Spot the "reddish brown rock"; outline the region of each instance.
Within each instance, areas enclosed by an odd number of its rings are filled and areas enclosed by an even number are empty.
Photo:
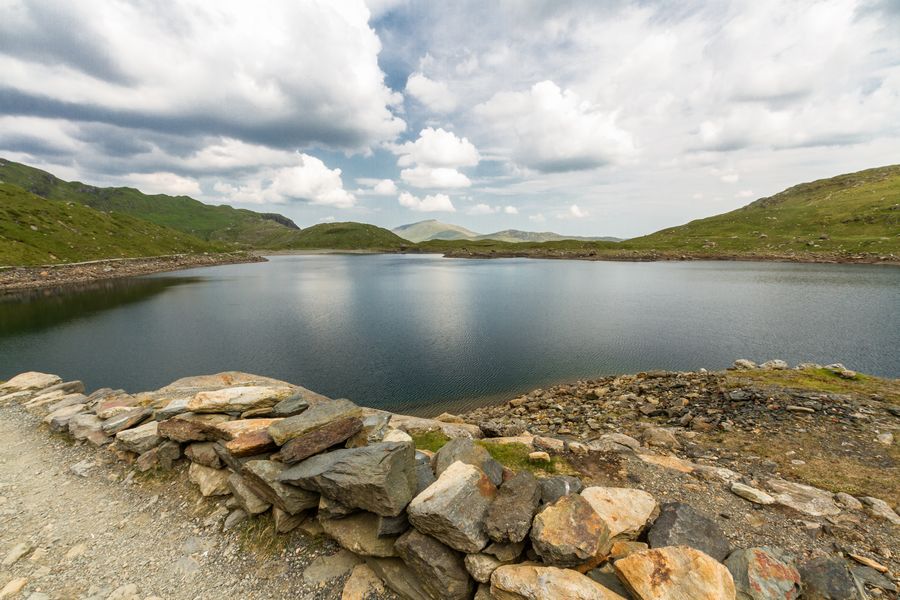
[[[586,499],[579,495],[574,494],[563,497],[536,515],[531,533],[531,538],[534,549],[545,563],[555,566],[566,567],[575,567],[596,559],[608,552],[610,545],[609,527]]]
[[[217,440],[229,441],[245,435],[257,433],[260,431],[267,431],[270,426],[282,420],[277,418],[255,418],[253,419],[239,419],[216,424],[213,428],[213,435],[215,435]]]
[[[362,429],[363,422],[360,417],[354,416],[331,422],[315,430],[290,440],[280,449],[279,456],[282,461],[289,464],[298,462],[345,441]]]
[[[161,421],[159,425],[159,432],[161,436],[180,442],[209,441],[217,439],[216,425],[231,421],[232,417],[222,414],[213,414],[203,415],[192,413],[183,413],[165,421]]]

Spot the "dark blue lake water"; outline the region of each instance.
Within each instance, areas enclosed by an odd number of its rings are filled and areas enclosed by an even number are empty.
[[[655,369],[723,368],[737,358],[846,363],[848,367],[883,376],[900,377],[900,269],[889,267],[730,262],[640,263],[533,260],[460,260],[418,255],[317,255],[272,257],[269,263],[221,266],[104,283],[85,290],[7,298],[0,302],[0,380],[25,370],[41,370],[84,380],[89,388],[109,386],[135,391],[156,388],[182,376],[238,369],[288,380],[333,397],[348,397],[361,404],[423,414],[454,410],[551,384],[613,373]]]

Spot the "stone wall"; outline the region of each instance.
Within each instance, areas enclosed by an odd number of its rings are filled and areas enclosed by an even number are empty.
[[[134,463],[138,470],[169,469],[179,460],[189,460],[188,476],[204,497],[228,497],[226,529],[271,510],[278,533],[288,533],[307,519],[316,518],[327,535],[358,556],[399,596],[411,600],[673,599],[856,598],[858,587],[842,560],[824,558],[795,567],[791,557],[772,548],[733,549],[714,521],[681,502],[659,505],[651,494],[636,488],[584,487],[578,478],[567,476],[538,478],[527,468],[516,472],[498,463],[484,447],[472,441],[483,436],[478,426],[398,415],[357,406],[348,400],[327,398],[297,385],[244,373],[233,372],[182,379],[156,391],[134,394],[105,388],[86,395],[83,384],[40,373],[25,373],[0,386],[0,404],[15,402],[41,414],[48,427]],[[438,430],[449,441],[435,453],[415,448],[413,436]],[[613,433],[607,441],[611,452],[626,451],[638,441]],[[537,462],[551,459],[548,453],[538,451],[531,458]],[[344,598],[360,598],[348,583]],[[545,441],[544,450],[554,452],[554,440]]]

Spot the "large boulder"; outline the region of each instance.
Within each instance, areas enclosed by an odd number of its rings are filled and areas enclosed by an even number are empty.
[[[269,460],[250,460],[243,464],[242,472],[246,485],[259,496],[288,514],[295,515],[305,510],[317,507],[319,503],[319,494],[283,483],[278,479],[286,468],[284,464]]]
[[[795,600],[801,595],[801,580],[798,571],[785,560],[781,552],[775,549],[762,547],[736,550],[725,560],[725,564],[734,579],[738,600]]]
[[[817,517],[838,515],[841,511],[834,501],[833,493],[810,486],[780,479],[769,479],[766,484],[772,492],[775,502],[791,508],[807,515]]]
[[[110,442],[111,438],[105,434],[102,428],[103,421],[94,414],[86,413],[76,415],[69,420],[68,427],[69,433],[77,440],[86,440],[96,446],[100,446]]]
[[[650,529],[647,536],[648,541],[651,548],[660,548],[668,546],[688,546],[701,551],[719,561],[723,561],[730,552],[730,544],[719,526],[712,520],[696,511],[689,505],[677,502],[662,504],[659,516]]]
[[[541,487],[536,478],[528,471],[520,471],[501,485],[494,501],[489,508],[485,521],[485,530],[489,537],[496,542],[510,542],[515,543],[523,541],[528,535],[535,514],[539,505],[541,496]]]
[[[858,594],[853,578],[846,564],[840,559],[828,557],[818,557],[810,560],[799,566],[799,573],[804,586],[803,600],[858,600]]]
[[[342,449],[312,457],[286,470],[278,477],[281,482],[318,492],[352,506],[385,516],[395,516],[401,513],[413,497],[416,488],[415,471],[415,449],[409,443],[380,443],[358,448]]]
[[[159,422],[152,421],[133,429],[121,431],[116,434],[115,438],[118,445],[122,448],[129,451],[141,454],[159,445],[164,440],[158,433]]]
[[[684,546],[673,546],[634,553],[615,562],[614,567],[620,579],[637,600],[735,600],[736,596],[735,586],[731,574],[725,566],[708,555],[696,549]]]
[[[544,566],[522,564],[502,566],[495,570],[491,577],[491,597],[495,600],[624,600],[624,598],[585,576],[573,570]]]
[[[280,459],[286,463],[295,463],[342,443],[362,429],[363,421],[358,415],[344,418],[339,418],[287,441],[281,448],[279,454]]]
[[[269,429],[269,433],[278,445],[282,446],[290,440],[314,433],[317,430],[329,424],[343,419],[354,418],[359,418],[361,427],[362,409],[351,401],[344,399],[339,399],[319,403],[301,413],[283,420],[275,424]]]
[[[56,375],[37,372],[25,372],[14,377],[0,385],[0,390],[8,393],[18,391],[34,391],[41,390],[62,383],[62,379]]]
[[[496,494],[496,489],[487,476],[478,467],[457,461],[449,466],[435,482],[414,498],[407,509],[410,522],[420,531],[436,538],[452,548],[463,552],[472,553],[480,551],[489,541],[484,524],[488,509]]]
[[[469,438],[457,438],[449,441],[435,454],[433,461],[434,472],[438,477],[452,464],[458,461],[476,466],[484,472],[495,486],[501,485],[503,474],[503,468],[490,454],[484,447],[477,445]]]
[[[568,495],[547,506],[535,516],[531,533],[531,539],[533,548],[546,564],[563,567],[575,567],[602,557],[609,549],[610,543],[609,528],[592,507],[590,503],[580,495]]]
[[[405,600],[435,600],[425,589],[419,577],[405,562],[398,558],[388,558],[366,557],[366,563],[387,586]]]
[[[211,442],[197,442],[188,445],[185,449],[184,454],[189,460],[211,468],[219,469],[223,467],[223,463],[214,449],[214,444]]]
[[[253,409],[273,407],[281,401],[295,394],[295,389],[290,386],[239,386],[210,391],[200,391],[187,403],[187,411],[198,413],[241,413]]]
[[[268,510],[272,505],[262,498],[251,489],[246,483],[243,477],[235,472],[228,476],[228,486],[233,496],[240,506],[247,514],[252,515],[260,514]]]
[[[463,555],[431,537],[412,529],[396,540],[395,547],[397,553],[404,561],[419,577],[423,586],[433,597],[443,600],[469,600],[474,590],[474,583],[465,567]]]
[[[239,458],[256,455],[277,450],[277,446],[268,432],[268,427],[281,419],[263,418],[255,419],[241,419],[217,424],[214,428],[224,446],[232,456]]]
[[[85,410],[85,404],[75,404],[61,408],[56,411],[51,413],[45,417],[43,421],[49,425],[51,431],[58,432],[67,431],[69,422],[72,418],[81,413]]]
[[[152,410],[142,407],[132,407],[119,412],[114,416],[107,418],[103,423],[102,429],[105,434],[113,436],[124,430],[133,428],[147,420],[152,416]]]
[[[572,476],[561,475],[540,479],[541,491],[541,502],[545,504],[550,504],[562,497],[566,495],[578,493],[584,488],[583,483],[579,478]]]
[[[642,490],[626,488],[600,487],[588,487],[581,492],[581,496],[585,498],[597,513],[607,524],[611,538],[633,539],[637,538],[647,525],[651,521],[658,515],[659,507],[653,496]]]
[[[362,556],[387,557],[392,557],[397,555],[395,548],[396,536],[378,536],[378,515],[366,511],[362,511],[342,518],[336,519],[318,518],[324,532],[344,548]]]

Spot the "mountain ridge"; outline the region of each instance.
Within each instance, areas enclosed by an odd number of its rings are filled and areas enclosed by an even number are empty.
[[[420,221],[402,225],[391,229],[392,232],[414,243],[441,240],[494,240],[508,243],[557,241],[570,239],[584,241],[621,241],[621,238],[609,237],[577,236],[568,236],[551,232],[536,232],[513,229],[507,229],[487,234],[481,234],[458,225],[443,222],[436,219],[427,219]]]

